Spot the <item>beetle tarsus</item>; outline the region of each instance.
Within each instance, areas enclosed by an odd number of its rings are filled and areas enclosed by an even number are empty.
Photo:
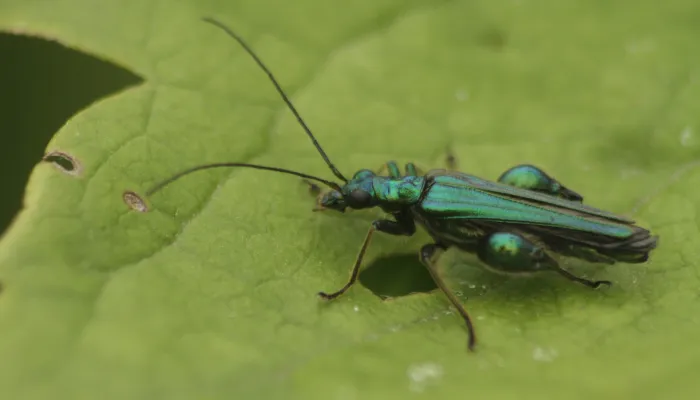
[[[350,277],[346,284],[339,290],[331,293],[319,292],[318,294],[322,299],[327,300],[332,300],[342,295],[357,281],[364,256],[370,242],[371,238],[373,234],[376,229],[374,222],[367,233],[364,241],[360,250],[357,255],[355,263],[351,271]]]
[[[458,166],[457,163],[457,159],[449,146],[446,151],[445,163],[447,170],[452,171],[457,171]]]
[[[476,337],[472,321],[469,315],[457,297],[445,283],[435,265],[439,257],[440,253],[444,252],[445,247],[438,244],[429,244],[423,246],[419,253],[419,259],[428,270],[438,288],[444,293],[450,302],[457,310],[463,319],[465,323],[468,333],[468,340],[467,347],[469,351],[474,351],[476,343]]]
[[[579,277],[561,268],[557,268],[556,271],[561,275],[572,281],[580,283],[588,287],[595,289],[603,285],[609,286],[613,285],[611,281],[605,280],[594,281]]]

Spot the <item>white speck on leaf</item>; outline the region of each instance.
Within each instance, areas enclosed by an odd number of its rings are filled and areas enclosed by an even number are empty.
[[[357,312],[359,311],[359,306],[355,305],[353,308],[354,311]]]
[[[455,97],[457,101],[463,102],[469,99],[469,93],[464,90],[460,89],[455,92]]]
[[[680,142],[682,146],[686,147],[689,145],[693,138],[693,131],[691,127],[690,126],[686,126],[681,132],[680,137]]]
[[[367,341],[375,341],[379,339],[379,336],[375,334],[368,334],[366,338]]]
[[[632,54],[637,54],[646,53],[654,51],[656,47],[655,43],[651,40],[640,40],[632,42],[626,45],[626,49],[627,53]]]
[[[552,362],[558,356],[558,352],[554,349],[550,347],[551,348],[543,348],[538,346],[533,349],[533,360],[541,362]]]
[[[637,175],[641,174],[642,172],[641,170],[632,168],[629,168],[621,170],[620,175],[621,175],[621,179],[628,179]]]
[[[441,365],[431,362],[425,362],[427,363],[414,364],[410,365],[407,371],[407,375],[410,381],[409,387],[411,391],[418,392],[424,391],[425,387],[428,385],[436,383],[443,376],[443,369]]]

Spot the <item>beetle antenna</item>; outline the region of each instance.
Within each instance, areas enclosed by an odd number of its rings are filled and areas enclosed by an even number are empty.
[[[349,182],[330,160],[303,119],[270,70],[244,40],[230,28],[223,23],[211,17],[204,17],[203,20],[221,29],[231,37],[236,40],[258,65],[268,76],[283,100],[294,115],[301,126],[307,134],[318,151],[332,172],[336,177],[344,182]]]
[[[341,190],[338,184],[324,179],[303,173],[281,168],[246,163],[230,162],[223,162],[221,163],[214,163],[201,165],[189,168],[178,173],[165,180],[158,183],[151,188],[146,193],[147,197],[152,195],[171,183],[191,173],[207,169],[230,167],[243,167],[278,172],[297,176],[302,178],[319,182],[328,186],[335,190]]]

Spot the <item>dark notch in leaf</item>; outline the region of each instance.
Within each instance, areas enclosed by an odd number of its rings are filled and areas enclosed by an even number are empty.
[[[406,254],[400,254],[383,257],[373,260],[360,274],[359,279],[360,283],[382,299],[405,296],[415,293],[426,293],[435,290],[436,286],[427,270],[419,261],[416,253],[410,253]]]
[[[53,151],[48,153],[43,157],[43,161],[53,163],[53,165],[61,171],[74,176],[79,176],[82,171],[82,166],[79,161],[69,154],[61,151]]]
[[[0,170],[13,172],[3,175],[3,196],[0,200],[0,233],[6,229],[22,206],[22,199],[29,175],[44,154],[47,144],[56,131],[73,115],[98,99],[142,82],[139,77],[124,69],[84,53],[66,47],[57,42],[34,37],[0,33],[0,53],[3,59],[12,62],[0,62],[0,130],[0,147],[6,150],[4,157],[0,158]]]

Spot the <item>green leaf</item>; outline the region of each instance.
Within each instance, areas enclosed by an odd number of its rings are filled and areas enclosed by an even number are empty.
[[[97,102],[73,117],[54,137],[46,149],[75,162],[69,174],[49,162],[37,165],[28,184],[24,209],[0,244],[0,360],[0,384],[5,398],[229,399],[234,398],[357,399],[430,398],[675,398],[699,389],[695,375],[700,363],[700,350],[694,345],[700,325],[698,208],[700,104],[698,3],[689,0],[592,2],[529,0],[427,2],[388,0],[328,2],[317,0],[192,2],[58,0],[51,2],[1,0],[0,29],[48,38],[123,66],[145,79],[140,85]],[[273,69],[335,163],[346,174],[393,159],[441,168],[448,146],[458,158],[460,169],[493,179],[514,163],[535,162],[585,197],[586,203],[633,217],[662,237],[648,264],[609,267],[566,265],[590,277],[615,281],[611,289],[592,291],[551,275],[519,280],[490,275],[452,253],[443,262],[474,318],[480,341],[477,353],[467,354],[465,329],[438,292],[399,296],[385,302],[377,295],[429,289],[411,257],[428,238],[423,232],[410,240],[378,235],[368,253],[363,283],[332,304],[320,304],[314,293],[342,286],[373,213],[310,213],[314,201],[303,184],[287,176],[245,169],[199,172],[148,199],[149,213],[136,212],[123,203],[125,190],[143,194],[150,185],[187,166],[216,161],[247,161],[329,176],[329,172],[266,78],[235,42],[198,18],[213,15],[235,28]],[[383,280],[402,280],[403,265],[413,275],[399,284]],[[392,274],[377,272],[387,263]]]

